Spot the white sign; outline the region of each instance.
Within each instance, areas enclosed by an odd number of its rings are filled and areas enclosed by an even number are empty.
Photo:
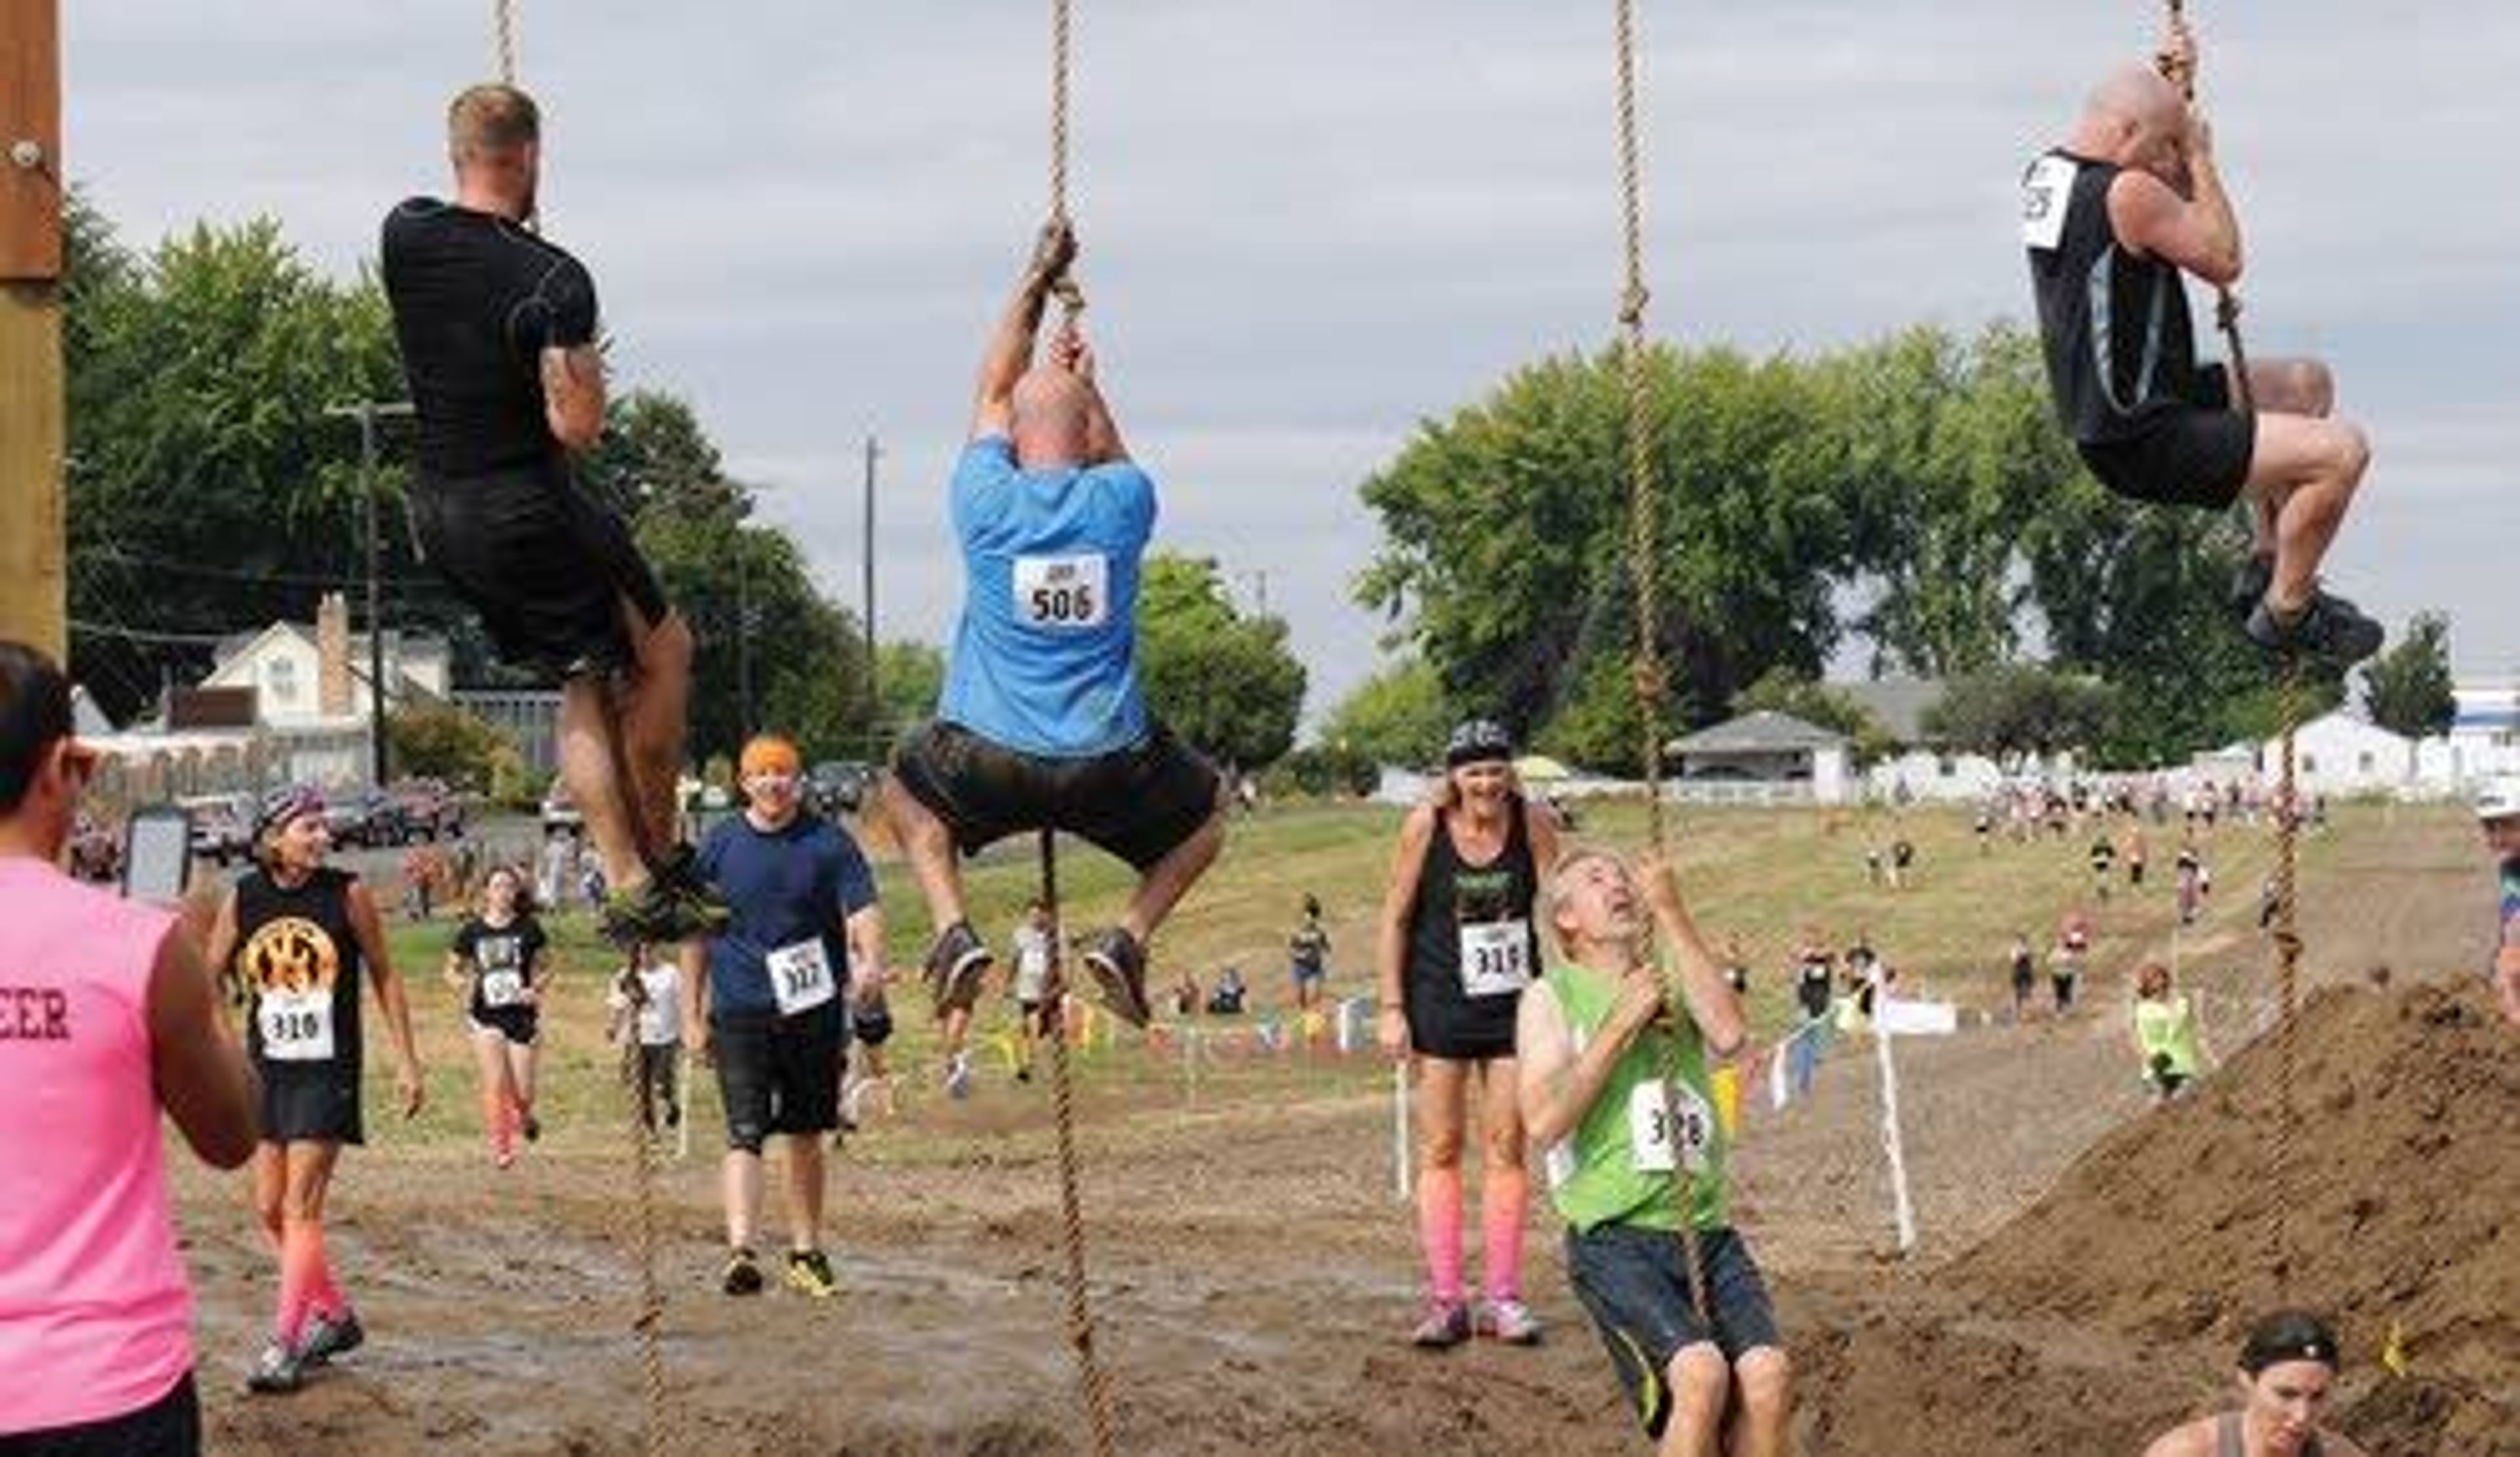
[[[2050,153],[2033,164],[2024,178],[2022,208],[2023,235],[2026,246],[2041,250],[2054,250],[2059,245],[2080,165],[2074,159]]]
[[[1687,1083],[1656,1079],[1638,1084],[1632,1091],[1630,1103],[1631,1162],[1636,1172],[1674,1172],[1674,1154],[1676,1145],[1683,1164],[1692,1173],[1704,1171],[1712,1129],[1712,1116],[1707,1104]]]
[[[1012,566],[1013,614],[1017,621],[1032,627],[1053,630],[1100,628],[1108,619],[1107,561],[1100,552],[1062,556],[1014,558]]]
[[[768,952],[765,961],[779,1010],[783,1016],[791,1016],[817,1008],[831,1001],[836,992],[835,979],[822,941],[819,936]]]
[[[265,1060],[284,1062],[332,1062],[336,1049],[331,991],[327,988],[300,991],[265,989],[258,999],[256,1013]]]
[[[1519,919],[1464,924],[1459,928],[1459,958],[1461,979],[1465,997],[1480,998],[1513,994],[1527,987],[1531,980],[1529,922]]]

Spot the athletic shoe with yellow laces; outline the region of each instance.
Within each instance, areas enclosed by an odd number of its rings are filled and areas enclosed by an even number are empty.
[[[840,1288],[827,1255],[819,1249],[798,1252],[792,1250],[788,1255],[785,1280],[789,1289],[815,1298],[829,1298],[838,1294]]]

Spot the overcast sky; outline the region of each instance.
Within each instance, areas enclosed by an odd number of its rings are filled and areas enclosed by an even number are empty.
[[[1355,488],[1427,419],[1475,398],[1514,364],[1607,338],[1616,285],[1608,0],[1078,0],[1073,204],[1107,390],[1134,450],[1164,488],[1163,545],[1219,556],[1242,591],[1289,616],[1319,708],[1376,665],[1384,624],[1352,603],[1350,583],[1377,541]],[[627,0],[518,0],[521,78],[545,105],[549,232],[591,264],[627,382],[687,394],[769,517],[795,529],[835,596],[858,599],[861,440],[881,436],[878,614],[882,634],[943,641],[960,588],[940,500],[981,339],[1045,206],[1046,6],[1027,0],[763,0],[712,7]],[[2333,578],[2394,625],[2427,606],[2450,611],[2462,671],[2520,669],[2513,557],[2520,517],[2507,464],[2520,454],[2520,199],[2507,160],[2520,114],[2520,6],[2472,0],[2203,2],[2207,94],[2249,243],[2248,328],[2256,353],[2323,353],[2379,452]],[[1961,329],[2029,310],[2014,211],[2019,167],[2062,132],[2086,85],[2110,62],[2148,52],[2155,9],[2061,0],[1643,0],[1654,330],[1761,351],[1829,347],[1921,321]],[[489,1],[67,0],[68,167],[130,242],[268,212],[321,268],[356,271],[392,201],[446,188],[439,117],[448,95],[490,68]]]

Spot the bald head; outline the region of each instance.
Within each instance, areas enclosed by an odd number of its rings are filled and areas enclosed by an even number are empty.
[[[2078,155],[2151,173],[2178,187],[2184,181],[2182,155],[2187,129],[2187,107],[2179,89],[2150,66],[2131,63],[2112,70],[2092,90],[2068,147]]]
[[[2168,127],[2182,123],[2185,105],[2178,89],[2152,66],[2131,63],[2114,69],[2094,87],[2087,102],[2087,116],[2101,116],[2128,123]]]
[[[1082,464],[1087,459],[1092,414],[1091,387],[1073,372],[1057,364],[1043,363],[1028,369],[1016,382],[1011,400],[1011,435],[1018,465],[1028,468]]]

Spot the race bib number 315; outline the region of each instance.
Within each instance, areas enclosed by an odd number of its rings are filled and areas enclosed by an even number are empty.
[[[1531,938],[1528,921],[1517,919],[1465,925],[1460,926],[1459,948],[1463,995],[1473,998],[1507,995],[1520,991],[1531,982]]]
[[[1018,621],[1028,626],[1050,629],[1082,629],[1102,626],[1109,616],[1107,558],[1097,552],[1063,556],[1015,558],[1012,564],[1013,614]]]
[[[2041,158],[2029,170],[2024,181],[2022,208],[2023,239],[2029,248],[2051,251],[2059,246],[2079,165],[2068,158],[2051,155]]]

